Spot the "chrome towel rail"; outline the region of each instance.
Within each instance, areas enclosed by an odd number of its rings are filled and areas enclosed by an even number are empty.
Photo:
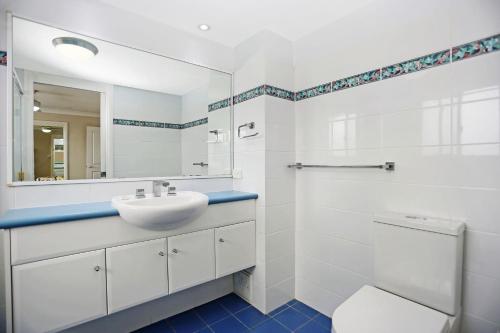
[[[294,168],[298,169],[307,168],[349,168],[353,169],[362,168],[370,168],[383,169],[389,171],[394,171],[395,169],[395,162],[385,162],[384,164],[378,165],[322,165],[304,164],[297,162],[298,163],[288,165],[288,168]]]

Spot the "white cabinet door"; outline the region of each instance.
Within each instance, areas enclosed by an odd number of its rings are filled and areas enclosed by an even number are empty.
[[[18,333],[53,332],[69,327],[103,316],[107,314],[106,301],[105,250],[100,250],[51,259],[15,266],[12,269],[14,316],[14,331]]]
[[[169,287],[170,293],[182,290],[215,279],[215,273],[214,238],[214,233],[213,229],[200,231],[171,237],[168,238],[168,259]]]
[[[216,255],[216,278],[224,276],[250,267],[255,265],[256,257],[255,232],[255,222],[253,221],[222,227],[215,229]]]
[[[168,289],[166,245],[166,238],[154,240],[114,247],[106,249],[107,282],[108,302],[108,312],[112,313],[168,294]]]

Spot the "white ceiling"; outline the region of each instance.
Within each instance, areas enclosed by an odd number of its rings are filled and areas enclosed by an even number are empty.
[[[98,0],[104,3],[162,23],[187,32],[193,33],[201,37],[233,47],[255,34],[263,30],[270,30],[288,39],[293,41],[349,14],[374,0],[140,0]],[[206,23],[212,27],[209,31],[203,32],[198,29],[198,24]]]
[[[34,88],[35,92],[34,99],[41,103],[41,111],[50,113],[51,110],[60,111],[60,110],[80,112],[81,115],[88,114],[98,116],[100,111],[100,94],[96,92],[53,85],[35,83]]]
[[[206,84],[215,77],[224,76],[227,80],[227,91],[230,89],[230,76],[219,72],[168,58],[84,36],[14,17],[13,26],[13,61],[15,67],[43,73],[82,79],[96,82],[112,84],[178,95],[183,95]],[[96,45],[99,50],[97,56],[85,61],[78,61],[64,57],[52,45],[53,38],[62,36],[82,38]]]

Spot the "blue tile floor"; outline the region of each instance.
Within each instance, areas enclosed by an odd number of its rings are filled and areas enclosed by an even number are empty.
[[[303,333],[329,333],[331,329],[331,319],[297,300],[293,300],[268,314],[264,315],[251,305],[235,294],[229,294],[193,309],[189,310],[143,328],[134,332],[139,333],[236,333],[243,332],[276,333],[298,332]]]

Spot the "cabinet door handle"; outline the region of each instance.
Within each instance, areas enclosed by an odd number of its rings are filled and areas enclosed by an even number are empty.
[[[160,256],[164,256],[166,254],[162,251],[161,251],[157,254]]]
[[[219,241],[221,243],[225,242],[226,241],[222,238],[220,238]]]
[[[178,252],[178,250],[174,248],[173,250],[172,248],[172,253],[175,254],[179,253]]]
[[[98,265],[94,267],[94,270],[97,272],[99,272],[101,269],[102,268]]]

